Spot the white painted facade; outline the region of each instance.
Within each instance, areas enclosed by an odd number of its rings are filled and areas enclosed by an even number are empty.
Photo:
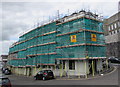
[[[16,67],[11,69],[13,71],[11,72],[19,75],[33,76],[37,74],[36,73],[42,70],[44,70],[48,69],[52,70],[55,76],[62,76],[60,77],[65,76],[85,76],[90,74],[90,69],[92,66],[93,65],[89,63],[89,60],[75,60],[75,69],[74,70],[70,70],[69,67],[69,60],[66,60],[65,63],[65,69],[59,69],[53,68],[53,66],[50,67],[52,68],[42,68],[44,69],[40,68],[30,67],[32,68],[28,67],[30,68],[23,67],[25,68],[19,68],[21,67],[17,68]],[[102,59],[100,59],[96,61],[96,69],[98,72],[102,70],[103,70],[103,65],[102,67],[103,64]],[[93,73],[92,71],[91,73]]]

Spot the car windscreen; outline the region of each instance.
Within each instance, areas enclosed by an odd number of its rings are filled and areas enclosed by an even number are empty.
[[[47,70],[43,72],[49,73],[52,72],[51,70]]]
[[[2,84],[2,79],[0,77],[0,84]]]
[[[41,71],[39,72],[37,73],[39,74],[43,74],[43,72]]]
[[[5,84],[10,82],[11,81],[7,78],[2,78],[2,84]]]

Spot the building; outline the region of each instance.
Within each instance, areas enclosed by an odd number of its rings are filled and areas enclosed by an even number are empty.
[[[2,60],[3,62],[7,62],[8,58],[8,55],[1,55]]]
[[[105,20],[105,29],[103,29],[107,32],[105,32],[105,36],[107,48],[107,57],[112,57],[112,56],[120,58],[120,12],[117,13]]]
[[[105,38],[107,49],[107,57],[113,57],[111,56],[120,58],[120,1],[118,4],[118,13],[115,14],[107,19],[105,19],[104,24]]]
[[[8,55],[1,55],[2,60],[1,63],[3,67],[6,67],[8,59]]]
[[[51,69],[53,70],[55,75],[57,76],[61,76],[65,75],[69,76],[73,75],[78,76],[83,76],[87,77],[87,75],[92,74],[94,77],[95,73],[99,72],[103,70],[103,61],[106,60],[106,50],[104,38],[103,28],[103,24],[98,15],[82,10],[80,12],[72,14],[51,22],[38,27],[26,33],[19,37],[19,40],[10,47],[9,56],[9,63],[8,63],[11,68],[13,73],[16,73],[26,75],[33,75],[38,71],[42,69]]]
[[[118,12],[120,12],[120,2],[119,0],[118,7]]]

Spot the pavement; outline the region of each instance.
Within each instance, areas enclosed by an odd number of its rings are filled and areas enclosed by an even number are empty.
[[[56,77],[58,81],[59,80],[84,80],[96,78],[106,75],[113,72],[118,68],[114,67],[111,67],[113,68],[103,70],[102,72],[98,73],[96,73],[93,77],[92,73],[91,75],[87,75],[87,79],[84,75],[84,77],[72,76],[68,77],[70,76],[64,77]]]
[[[55,79],[43,81],[41,80],[34,80],[34,78],[32,77],[23,76],[19,75],[8,75],[8,76],[11,81],[12,85],[17,85],[17,87],[21,85],[23,87],[24,85],[28,86],[27,85],[35,86],[38,85],[36,86],[42,85],[39,87],[47,85],[100,85],[103,87],[105,86],[106,87],[109,85],[109,87],[116,87],[114,86],[119,87],[117,86],[119,82],[118,83],[119,76],[118,74],[119,66],[117,65],[116,64],[114,70],[107,72],[101,76],[99,75],[95,75],[97,76],[90,78],[92,77],[86,78],[88,79],[84,78],[76,78],[78,77],[74,78],[70,78],[64,77],[62,78],[58,77]],[[92,87],[94,86],[92,86],[90,86]],[[98,86],[95,86],[96,87]]]

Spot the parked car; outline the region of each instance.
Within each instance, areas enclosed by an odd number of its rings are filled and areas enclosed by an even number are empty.
[[[7,68],[2,68],[2,73],[6,75],[10,75],[11,74],[11,70],[10,70]]]
[[[1,76],[0,79],[0,87],[12,87],[11,84],[11,83],[8,77]]]
[[[5,70],[4,74],[6,75],[10,75],[11,74],[11,70]]]
[[[43,71],[39,71],[34,77],[35,80],[43,80],[50,79],[54,79],[54,75],[52,71],[50,70],[41,70]]]
[[[120,58],[110,57],[109,56],[108,61],[110,61],[112,63],[120,63]]]
[[[5,71],[6,70],[10,70],[8,68],[4,68],[3,66],[2,71],[3,74]]]

